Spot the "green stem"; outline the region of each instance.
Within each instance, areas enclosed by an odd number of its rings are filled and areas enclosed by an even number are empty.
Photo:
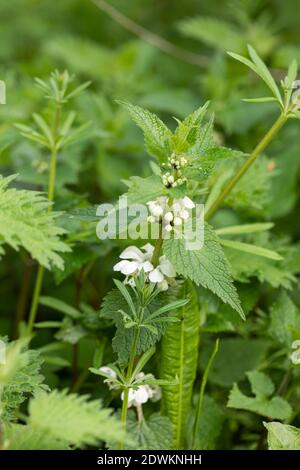
[[[61,109],[61,105],[57,104],[54,117],[53,130],[53,135],[54,145],[51,152],[50,165],[49,177],[48,182],[48,200],[52,203],[54,199],[55,187],[56,174],[57,158],[58,153],[56,148],[55,143],[59,128],[60,122]],[[31,334],[36,318],[40,294],[42,288],[45,269],[40,265],[38,269],[37,275],[32,302],[29,315],[28,326],[28,334]],[[52,211],[53,206],[51,203],[48,208],[48,212]]]
[[[123,402],[122,406],[121,421],[124,432],[124,436],[122,440],[119,445],[119,450],[124,450],[126,427],[127,420],[128,404],[129,391],[130,387],[128,385],[130,381],[132,375],[137,347],[139,336],[139,328],[136,328],[134,332],[133,342],[131,348],[129,362],[126,377],[126,381],[127,385],[124,391]]]
[[[219,348],[219,339],[217,339],[215,345],[214,349],[209,360],[205,370],[203,376],[200,389],[197,406],[196,415],[194,423],[193,432],[192,445],[192,449],[196,449],[197,430],[199,429],[201,414],[202,414],[203,402],[204,394],[209,373],[211,367]]]
[[[162,231],[162,223],[159,223],[159,238],[157,239],[151,261],[154,267],[156,267],[159,263],[160,252],[161,252],[163,242]]]
[[[13,339],[17,339],[19,334],[19,326],[24,320],[27,308],[28,300],[30,293],[30,287],[33,268],[33,261],[29,255],[25,261],[24,271],[22,277],[22,282],[16,310],[16,316],[14,320],[12,335]]]
[[[50,169],[48,187],[48,198],[50,202],[53,202],[54,198],[55,186],[56,175],[57,157],[57,151],[55,147],[52,151],[51,155],[50,164]],[[52,210],[52,205],[53,204],[49,205],[48,210],[50,213]]]
[[[263,152],[286,122],[289,117],[285,114],[281,114],[253,151],[240,169],[231,180],[216,199],[207,212],[205,216],[206,220],[210,219],[221,205],[227,196],[240,180],[247,171],[251,165],[255,162],[258,156]]]
[[[28,334],[30,335],[33,329],[33,326],[35,322],[38,307],[39,299],[43,281],[44,273],[44,267],[40,265],[38,269],[35,285],[31,307],[29,315],[28,326]]]
[[[183,428],[182,424],[183,418],[182,414],[183,402],[183,396],[184,388],[183,390],[184,362],[185,334],[185,319],[183,315],[181,319],[180,334],[180,339],[179,337],[180,345],[180,353],[179,372],[179,376],[178,393],[179,397],[178,402],[178,411],[179,423],[176,428],[175,443],[175,449],[180,449],[182,438],[182,428]]]

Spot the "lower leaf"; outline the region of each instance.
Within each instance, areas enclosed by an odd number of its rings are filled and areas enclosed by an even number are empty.
[[[162,341],[161,360],[161,378],[165,380],[173,380],[177,375],[179,383],[177,385],[163,386],[163,405],[165,414],[167,414],[173,424],[173,448],[181,450],[184,446],[184,438],[186,425],[186,421],[190,407],[194,380],[196,375],[198,355],[199,331],[199,316],[198,309],[197,294],[191,283],[185,282],[179,292],[179,298],[190,298],[190,302],[175,312],[180,322],[169,324]]]

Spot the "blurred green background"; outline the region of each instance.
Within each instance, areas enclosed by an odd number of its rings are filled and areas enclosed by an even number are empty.
[[[148,157],[145,152],[141,133],[115,101],[119,98],[131,101],[159,114],[171,127],[175,125],[174,116],[181,118],[207,100],[211,101],[211,112],[215,112],[217,139],[227,145],[249,152],[278,114],[273,104],[249,104],[242,101],[243,97],[264,96],[266,92],[264,85],[242,65],[235,62],[225,54],[227,50],[246,54],[246,44],[251,42],[272,69],[278,80],[284,76],[284,69],[293,57],[300,59],[300,46],[297,42],[300,20],[297,0],[275,1],[258,0],[206,1],[187,0],[183,2],[171,0],[115,0],[109,4],[125,16],[126,29],[103,11],[106,2],[99,1],[100,9],[92,1],[64,0],[57,2],[49,0],[9,0],[0,3],[0,78],[7,83],[7,104],[0,107],[0,171],[3,175],[19,173],[18,185],[32,189],[46,189],[49,156],[37,146],[24,139],[13,125],[17,122],[30,123],[32,113],[43,111],[47,104],[34,83],[34,77],[47,78],[54,69],[65,70],[76,74],[78,84],[91,79],[92,85],[75,102],[78,122],[91,122],[85,141],[69,148],[59,156],[55,207],[62,210],[113,200],[126,189],[122,181],[134,174],[147,175],[150,170]],[[298,126],[290,123],[268,153],[275,162],[269,199],[258,215],[262,218],[271,218],[284,226],[288,215],[289,237],[298,238],[299,225],[295,216],[299,208],[297,186],[299,178],[300,146]],[[114,257],[107,265],[101,261],[101,273],[96,273],[101,292],[106,292],[106,274],[110,272]],[[157,35],[158,47],[154,47],[144,40],[148,30]],[[147,29],[139,37],[133,33],[130,19]],[[168,41],[167,48],[171,47],[173,55],[160,50],[162,38]],[[7,310],[8,316],[15,303],[9,296]],[[98,254],[106,254],[111,247],[98,248]],[[2,282],[2,291],[11,287]],[[15,273],[16,287],[20,280]]]
[[[55,203],[55,210],[70,211],[114,200],[127,189],[123,181],[134,175],[145,176],[151,173],[150,159],[144,148],[142,133],[131,121],[126,112],[115,101],[119,99],[128,100],[158,114],[171,128],[175,127],[174,116],[180,119],[210,99],[210,113],[215,113],[216,139],[224,145],[250,152],[279,114],[274,104],[248,104],[241,99],[267,95],[266,88],[258,77],[226,54],[227,50],[247,54],[247,42],[255,47],[279,81],[285,76],[285,69],[294,57],[300,65],[300,17],[298,0],[112,0],[108,2],[83,0],[0,0],[0,79],[6,82],[7,104],[0,107],[0,175],[18,174],[17,187],[45,191],[47,186],[49,155],[45,150],[23,138],[14,123],[32,123],[33,112],[47,113],[47,103],[34,82],[35,76],[46,80],[54,69],[76,74],[76,84],[91,81],[89,88],[71,104],[77,114],[77,124],[90,123],[84,139],[59,154]],[[299,122],[289,122],[267,151],[268,160],[260,159],[258,167],[250,172],[237,198],[240,205],[235,212],[225,209],[221,214],[223,224],[273,220],[275,224],[276,239],[271,249],[291,244],[288,258],[281,271],[263,265],[241,289],[241,294],[260,296],[256,277],[262,282],[271,278],[270,286],[261,289],[271,301],[281,285],[289,285],[291,273],[299,273],[300,259],[299,239],[300,233],[299,215],[300,205],[299,183],[300,151]],[[80,238],[87,227],[75,220],[62,219],[75,241],[72,255],[64,255],[66,270],[46,274],[43,292],[74,305],[80,289],[80,300],[85,302],[90,338],[81,340],[79,358],[80,368],[91,363],[95,348],[95,336],[102,333],[98,312],[103,297],[112,285],[112,269],[120,252],[120,241],[98,242],[93,225],[86,239]],[[28,256],[25,252],[17,253],[8,247],[0,265],[0,334],[5,335],[13,332],[15,315],[26,316],[29,304],[20,306],[20,291],[29,272],[29,298],[33,289],[36,265],[28,266]],[[51,356],[44,370],[49,386],[68,385],[70,376],[69,364],[72,356],[70,334],[78,334],[68,326],[55,337],[65,341],[57,364]],[[236,332],[244,337],[266,335],[262,317],[243,324],[237,323]],[[205,325],[208,332],[235,332],[221,308],[219,318],[210,314]],[[35,345],[40,346],[53,340],[54,331],[41,329]],[[114,329],[106,330],[104,325],[103,349],[111,361],[110,339]],[[60,318],[42,306],[39,310],[39,321]],[[107,13],[107,5],[113,6],[113,15],[121,14],[122,25]],[[300,304],[300,288],[295,284],[292,296],[296,304]],[[232,385],[233,381],[221,363],[220,369]],[[149,45],[149,32],[155,33],[154,41],[157,46]],[[88,392],[98,393],[89,382],[85,387]],[[88,270],[82,290],[82,276],[87,266]],[[236,425],[231,423],[230,433],[236,433]],[[248,312],[254,307],[255,299],[249,303]],[[268,310],[267,301],[261,305]]]
[[[66,68],[77,75],[79,81],[92,80],[90,89],[77,103],[80,119],[93,121],[94,136],[86,145],[86,151],[67,160],[68,171],[61,175],[61,186],[80,184],[94,199],[115,197],[122,189],[120,180],[134,173],[147,172],[147,163],[142,146],[142,137],[115,103],[116,98],[126,99],[159,113],[173,125],[172,116],[182,117],[208,99],[212,101],[211,109],[216,112],[216,121],[220,139],[249,151],[255,140],[274,118],[276,111],[272,105],[245,104],[240,99],[266,93],[264,86],[242,66],[226,56],[226,49],[245,54],[247,43],[251,43],[273,69],[279,80],[283,75],[282,68],[286,67],[292,57],[300,58],[298,35],[300,19],[297,0],[275,1],[257,0],[215,1],[133,0],[129,1],[115,0],[109,4],[143,27],[187,51],[181,53],[187,60],[169,55],[154,47],[121,26],[91,1],[63,0],[59,2],[31,0],[12,0],[0,2],[0,76],[7,84],[7,105],[0,108],[1,173],[19,172],[24,182],[35,184],[44,180],[31,170],[34,160],[39,160],[36,148],[30,148],[11,128],[12,123],[28,119],[41,105],[41,94],[33,85],[33,77],[45,78],[56,68],[62,70]],[[284,198],[279,187],[277,196],[273,202],[272,213],[281,216],[289,211],[296,198],[292,191]],[[288,161],[289,173],[284,189],[291,189],[295,182],[298,159],[293,157],[298,150],[289,149],[289,155],[280,158]],[[195,54],[199,61],[198,65],[187,64],[189,53]],[[9,145],[19,139],[19,145]],[[293,133],[290,125],[288,133]]]

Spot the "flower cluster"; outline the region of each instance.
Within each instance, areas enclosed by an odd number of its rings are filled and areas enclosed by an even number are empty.
[[[294,350],[292,354],[290,356],[291,362],[295,365],[299,365],[300,363],[300,340],[295,340],[292,344],[292,349]]]
[[[140,406],[150,400],[154,402],[158,401],[161,397],[161,389],[155,385],[141,384],[129,389],[128,404],[128,408],[132,406]],[[107,377],[104,381],[108,386],[110,390],[121,388],[117,380],[117,375],[115,371],[111,368],[107,366],[103,366],[98,370]],[[141,372],[135,376],[135,382],[142,382],[145,377],[145,373]],[[121,397],[122,401],[124,398],[124,392],[122,392]],[[146,377],[153,377],[150,373]]]
[[[194,203],[191,199],[186,196],[186,197],[179,199],[174,199],[172,204],[169,206],[167,197],[159,197],[154,201],[150,201],[147,203],[151,215],[148,218],[148,222],[153,223],[158,222],[162,222],[163,227],[166,231],[171,232],[175,228],[182,225],[189,217],[189,210],[195,207]]]
[[[188,161],[184,156],[178,157],[173,153],[168,159],[167,167],[171,168],[173,171],[168,171],[164,173],[162,177],[164,185],[167,187],[174,187],[182,185],[187,180],[185,176],[184,177],[182,173],[182,169],[187,165]],[[165,166],[165,164],[162,165]]]
[[[120,255],[121,261],[116,264],[113,269],[120,272],[126,276],[125,283],[135,286],[135,277],[143,270],[150,282],[157,284],[158,288],[163,291],[168,289],[169,284],[172,284],[176,275],[175,269],[165,256],[161,256],[159,259],[159,264],[155,267],[151,262],[154,250],[154,246],[148,243],[140,249],[134,246],[127,247]]]
[[[139,385],[136,389],[130,388],[128,398],[128,409],[132,406],[138,407],[150,400],[154,402],[158,401],[161,397],[161,391],[159,387],[154,385],[149,385]],[[142,372],[137,375],[136,379],[140,380],[144,378],[145,374]],[[124,396],[124,392],[121,393],[121,399],[123,400]]]

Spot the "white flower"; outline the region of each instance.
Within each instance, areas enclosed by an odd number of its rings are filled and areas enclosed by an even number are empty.
[[[134,389],[130,388],[128,395],[128,409],[132,406],[138,407],[146,403],[149,399],[152,401],[158,401],[161,397],[161,391],[159,387],[155,385],[151,386],[147,385],[141,385]],[[143,378],[145,374],[142,372],[137,375],[139,379]],[[122,401],[124,398],[124,392],[122,392],[121,397]]]
[[[290,355],[291,362],[295,365],[299,365],[300,363],[300,340],[295,340],[292,344],[292,349],[296,350]]]
[[[174,216],[174,226],[177,226],[182,225],[182,220],[181,218],[176,216],[175,218]]]
[[[148,219],[148,221],[152,223],[157,222],[161,219],[166,210],[167,197],[163,196],[162,197],[158,197],[155,201],[151,201],[147,202],[151,216]]]
[[[121,260],[113,267],[114,271],[119,271],[126,276],[124,283],[134,287],[135,285],[135,281],[134,276],[138,275],[143,270],[147,277],[146,278],[151,282],[156,284],[160,290],[167,290],[170,283],[176,275],[175,269],[165,256],[160,256],[158,266],[154,267],[151,261],[154,250],[154,246],[148,243],[140,249],[134,246],[130,246],[123,251],[120,256]]]
[[[172,231],[174,227],[182,225],[184,221],[188,219],[190,215],[189,211],[195,207],[194,202],[190,198],[186,196],[180,199],[174,199],[172,206],[168,206],[168,198],[164,196],[158,198],[154,201],[149,201],[147,204],[149,208],[151,214],[147,219],[149,223],[161,222],[162,220],[164,230],[168,232]],[[171,178],[171,176],[166,176],[167,180]]]
[[[176,276],[176,272],[173,266],[170,262],[165,256],[161,256],[159,259],[159,264],[154,270],[149,273],[149,278],[150,282],[157,283],[160,290],[164,291],[168,289],[169,282]]]
[[[144,385],[140,385],[136,390],[132,389],[129,389],[128,398],[128,409],[132,406],[139,406],[147,402],[150,397],[148,386]],[[122,400],[124,400],[124,392],[122,392],[121,397]]]
[[[154,217],[158,217],[162,216],[163,212],[163,208],[160,205],[153,202],[151,203],[150,201],[149,205],[149,209],[151,213]]]
[[[99,368],[99,371],[110,376],[110,377],[115,378],[117,377],[117,375],[115,371],[109,367],[105,366],[103,366]]]
[[[121,261],[117,263],[114,267],[114,271],[119,271],[126,276],[131,275],[138,274],[142,269],[146,273],[154,269],[152,264],[150,261],[153,255],[154,247],[150,244],[146,244],[140,249],[134,246],[131,246],[125,249],[120,255]]]
[[[168,212],[164,215],[164,219],[167,223],[168,222],[172,221],[174,216],[173,217],[173,213],[169,211],[170,212]]]
[[[182,200],[182,204],[183,204],[185,208],[190,209],[194,208],[195,206],[194,202],[188,197],[186,195]]]

